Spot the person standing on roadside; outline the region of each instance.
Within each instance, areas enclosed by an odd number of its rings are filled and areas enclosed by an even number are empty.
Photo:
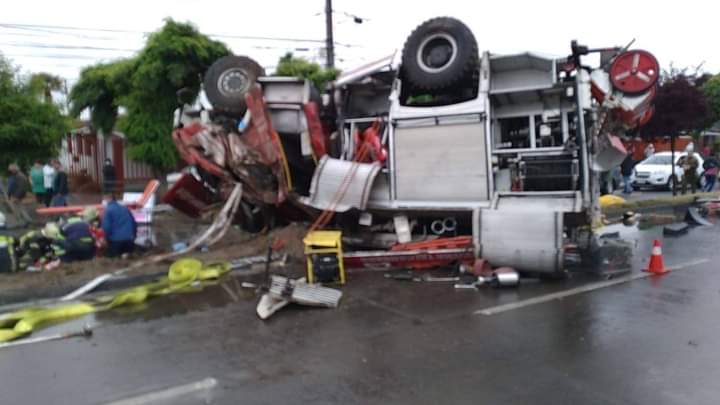
[[[44,185],[45,191],[44,200],[46,207],[50,206],[54,193],[53,186],[55,178],[55,170],[52,164],[52,161],[48,161],[43,167]]]
[[[634,148],[631,147],[628,151],[628,153],[625,158],[621,164],[620,169],[623,179],[624,187],[623,194],[632,194],[633,190],[631,182],[631,178],[633,170],[635,163],[633,157]]]
[[[10,209],[27,223],[31,222],[31,218],[25,210],[22,203],[29,189],[29,182],[26,176],[21,171],[17,164],[11,164],[8,168],[9,175],[7,181],[7,195],[11,203]]]
[[[45,187],[43,170],[43,166],[40,160],[36,160],[30,171],[30,179],[32,192],[35,196],[37,204],[43,204],[45,200]]]
[[[18,164],[10,164],[8,168],[9,175],[7,181],[7,194],[11,201],[19,203],[23,200],[28,190],[28,182],[27,178],[20,170]]]
[[[698,176],[697,170],[699,166],[699,162],[694,151],[693,145],[691,142],[686,148],[686,155],[680,158],[677,165],[682,167],[683,173],[681,192],[683,195],[687,193],[688,186],[690,187],[692,195],[697,192]]]
[[[654,144],[650,143],[645,147],[644,153],[645,159],[646,159],[654,155],[655,153],[655,149]]]
[[[67,197],[69,193],[68,182],[67,174],[64,171],[62,166],[58,160],[54,161],[55,176],[53,184],[53,190],[55,194],[52,199],[51,206],[55,207],[62,206],[67,206]]]
[[[114,192],[116,184],[116,179],[115,168],[110,159],[106,159],[102,169],[103,175],[103,193],[110,193]]]
[[[706,144],[703,149],[702,152],[702,156],[705,158],[711,157],[712,153],[712,150],[710,146]]]
[[[720,167],[720,163],[718,161],[714,156],[709,156],[703,163],[704,174],[706,182],[703,191],[708,192],[712,192],[715,186],[715,185]]]

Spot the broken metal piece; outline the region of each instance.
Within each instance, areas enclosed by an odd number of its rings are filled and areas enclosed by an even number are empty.
[[[678,223],[674,224],[670,224],[663,227],[663,236],[679,236],[687,234],[689,230],[689,225],[686,223]]]
[[[706,226],[712,226],[713,224],[704,218],[697,207],[688,207],[688,208],[685,220],[691,225]]]
[[[399,243],[408,243],[412,241],[411,227],[407,215],[397,215],[393,217],[394,228],[396,233]]]
[[[419,277],[417,277],[410,271],[397,271],[395,272],[385,273],[384,277],[387,278],[399,281],[414,281],[418,282],[423,280]]]
[[[255,264],[264,264],[264,263],[284,265],[287,259],[287,254],[282,254],[275,252],[273,252],[270,258],[270,261],[266,260],[269,258],[265,255],[259,255],[246,257],[235,259],[230,261],[230,269],[235,270],[251,266]]]
[[[451,282],[460,281],[461,277],[436,277],[425,275],[420,279],[425,282]]]
[[[456,284],[453,286],[457,289],[476,289],[481,286],[486,284],[496,288],[509,287],[517,287],[520,283],[520,277],[518,272],[511,268],[507,267],[502,267],[493,271],[492,275],[488,277],[479,276],[475,282],[471,283]]]
[[[317,284],[308,284],[304,278],[294,280],[281,276],[271,275],[270,285],[267,293],[262,295],[257,307],[256,312],[261,319],[266,319],[283,307],[292,302],[303,305],[332,308],[336,308],[339,304],[342,295],[341,291],[321,286]]]
[[[282,298],[277,298],[269,294],[263,294],[260,299],[256,308],[256,311],[259,317],[264,320],[267,319],[280,309],[284,307],[290,303],[290,301]]]
[[[331,210],[335,212],[344,212],[352,208],[357,208],[361,210],[365,210],[373,183],[381,168],[378,163],[361,163],[345,161],[324,156],[319,162],[312,179],[309,198],[301,198],[302,202],[315,208],[323,210]]]

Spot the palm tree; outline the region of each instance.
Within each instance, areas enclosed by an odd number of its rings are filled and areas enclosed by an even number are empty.
[[[46,103],[53,103],[52,94],[53,91],[64,91],[66,88],[64,80],[57,76],[45,72],[33,74],[30,78],[29,85],[30,92],[40,98]]]

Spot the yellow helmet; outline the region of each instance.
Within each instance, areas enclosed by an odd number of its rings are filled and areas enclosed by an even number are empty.
[[[98,217],[98,212],[95,206],[88,206],[81,212],[81,216],[85,222],[91,222],[97,219]]]
[[[42,234],[46,237],[53,239],[57,239],[61,236],[61,232],[59,227],[56,223],[52,222],[48,222],[42,230]]]

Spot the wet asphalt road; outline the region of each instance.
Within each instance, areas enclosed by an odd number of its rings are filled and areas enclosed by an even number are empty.
[[[598,282],[594,277],[575,276],[568,281],[527,284],[516,290],[455,291],[448,284],[406,283],[384,279],[380,273],[351,274],[340,309],[333,310],[287,307],[266,322],[256,319],[254,295],[228,283],[229,291],[215,286],[201,293],[162,297],[141,308],[119,310],[56,326],[42,333],[76,328],[85,321],[99,323],[92,340],[68,340],[0,351],[0,404],[94,404],[126,398],[213,377],[219,383],[212,389],[155,403],[192,404],[400,403],[417,404],[458,403],[508,404],[717,404],[720,397],[720,355],[719,342],[720,275],[717,271],[719,227],[696,228],[682,238],[664,240],[665,264],[682,267],[661,278],[648,278],[488,316],[475,311]],[[641,267],[649,250],[649,242],[660,230],[643,231],[635,271]]]

